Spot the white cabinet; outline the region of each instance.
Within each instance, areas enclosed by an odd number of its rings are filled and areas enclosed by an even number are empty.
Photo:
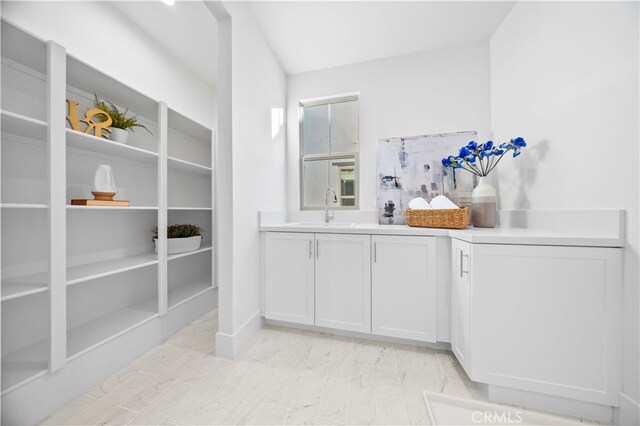
[[[373,235],[372,240],[372,334],[432,342],[436,342],[436,237],[394,236],[381,236]]]
[[[288,233],[272,232],[266,234],[265,291],[265,318],[270,319],[302,324],[314,325],[314,233]]]
[[[470,360],[471,338],[472,283],[471,276],[471,244],[455,239],[451,239],[451,263],[452,267],[451,274],[451,311],[452,315],[451,326],[451,347],[454,354],[469,376],[472,377]]]
[[[316,280],[315,289],[316,325],[344,330],[371,333],[371,268],[370,245],[371,237],[367,235],[331,234],[316,234],[316,261],[315,272]]]
[[[614,406],[618,404],[621,378],[621,250],[613,248],[509,245],[474,244],[469,275],[473,276],[471,288],[471,319],[472,379],[489,384]],[[456,243],[454,255],[465,261],[459,268],[454,268],[454,351],[458,357],[468,357],[467,338],[468,315],[463,311],[468,308],[467,279],[464,247]],[[455,255],[461,249],[462,255]]]

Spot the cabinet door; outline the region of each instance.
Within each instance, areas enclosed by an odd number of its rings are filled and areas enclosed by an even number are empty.
[[[621,286],[622,250],[614,248],[571,247],[478,244],[473,247],[472,355],[473,370],[476,380],[490,384],[608,405],[616,405],[619,399],[621,372]]]
[[[434,237],[392,236],[372,236],[372,333],[380,335],[432,342],[436,342],[436,242]]]
[[[316,234],[316,325],[338,329],[362,332],[371,332],[371,272],[370,243],[371,239],[369,235],[327,234]]]
[[[308,233],[291,233],[269,232],[266,236],[265,271],[265,318],[309,325],[314,324],[314,261],[313,257],[314,245],[314,234]]]
[[[452,289],[451,293],[452,305],[451,340],[452,351],[466,371],[471,376],[469,356],[470,356],[471,318],[471,273],[470,269],[471,265],[471,244],[456,239],[452,239],[451,249],[452,251],[452,262],[451,281]]]

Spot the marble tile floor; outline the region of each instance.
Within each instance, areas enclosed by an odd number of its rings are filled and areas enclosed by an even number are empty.
[[[213,310],[102,383],[87,391],[44,421],[43,425],[157,425],[320,424],[324,425],[367,424],[427,424],[427,414],[422,392],[426,390],[466,398],[486,400],[468,378],[452,354],[446,351],[344,337],[272,326],[263,328],[243,358],[233,361],[214,356],[217,325],[217,310]]]

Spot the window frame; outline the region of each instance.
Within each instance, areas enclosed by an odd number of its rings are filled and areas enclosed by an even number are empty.
[[[332,210],[359,210],[359,200],[360,202],[359,189],[360,170],[359,163],[359,140],[360,136],[359,109],[359,92],[350,94],[331,96],[304,100],[300,100],[298,108],[299,125],[299,206],[301,211],[316,211],[325,209],[325,205],[315,206],[306,206],[305,203],[304,185],[305,181],[305,162],[326,160],[327,161],[336,160],[353,159],[355,180],[354,191],[355,202],[353,206],[346,206],[334,205],[330,206]],[[329,105],[328,110],[329,136],[331,131],[331,104],[343,103],[341,102],[356,102],[356,147],[355,151],[348,151],[324,154],[304,154],[304,133],[303,129],[304,119],[304,108],[313,106],[324,105]],[[332,143],[329,139],[329,149]]]

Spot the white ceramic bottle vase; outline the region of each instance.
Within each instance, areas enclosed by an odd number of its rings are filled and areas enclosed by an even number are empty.
[[[472,222],[473,226],[477,227],[492,228],[496,226],[497,221],[496,192],[494,188],[486,182],[487,177],[480,177],[478,184],[472,192]]]
[[[100,164],[97,168],[94,177],[93,186],[92,184],[91,192],[97,200],[112,200],[116,192],[116,186],[111,166],[104,164]]]

